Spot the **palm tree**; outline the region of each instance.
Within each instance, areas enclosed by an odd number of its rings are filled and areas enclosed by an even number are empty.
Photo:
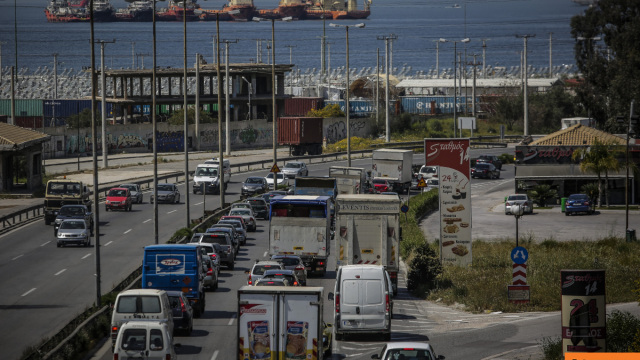
[[[614,143],[605,143],[595,138],[594,144],[590,147],[578,149],[572,155],[573,160],[580,160],[580,170],[584,173],[591,172],[596,174],[598,179],[598,194],[605,194],[606,206],[609,207],[609,202],[608,189],[609,185],[608,176],[609,171],[616,171],[620,170],[621,166],[616,156],[619,151]],[[604,173],[606,181],[605,192],[602,191],[602,179],[601,174]],[[599,208],[601,205],[601,198],[599,195],[597,201]]]
[[[532,190],[528,192],[529,197],[536,203],[537,203],[539,207],[546,207],[548,200],[557,196],[557,191],[551,188],[551,186],[546,184],[542,184],[540,185],[536,185]]]

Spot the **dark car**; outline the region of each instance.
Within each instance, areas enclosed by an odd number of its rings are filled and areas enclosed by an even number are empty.
[[[489,163],[494,165],[498,170],[502,170],[502,162],[497,156],[493,155],[481,155],[476,159],[476,163]]]
[[[293,270],[281,269],[276,269],[274,270],[266,270],[263,275],[261,281],[276,279],[286,279],[291,286],[302,286],[300,281]]]
[[[571,194],[566,201],[565,206],[565,215],[568,216],[575,213],[584,213],[589,215],[593,214],[594,210],[592,208],[593,203],[587,194]]]
[[[283,196],[288,195],[288,192],[287,191],[279,190],[273,190],[269,192],[262,195],[267,204],[270,204],[270,199],[276,196]]]
[[[89,225],[90,231],[93,236],[93,219],[92,214],[89,208],[85,205],[63,205],[58,212],[58,214],[54,222],[54,236],[56,236],[61,223],[65,220],[70,219],[84,219]]]
[[[254,197],[246,199],[248,200],[246,201],[250,204],[255,216],[264,219],[268,219],[269,209],[268,202],[265,201],[263,197]]]
[[[191,335],[193,328],[193,310],[184,294],[180,291],[167,291],[167,293],[172,311],[174,326],[174,332],[181,331],[187,335]]]
[[[307,272],[303,260],[299,256],[295,255],[272,255],[271,259],[282,263],[286,270],[293,270],[298,278],[302,286],[306,286],[307,280]]]
[[[134,203],[139,204],[143,203],[143,194],[141,188],[139,184],[121,184],[121,185],[117,187],[124,188],[130,189],[129,190]]]
[[[180,193],[176,185],[171,183],[164,183],[162,184],[157,184],[158,203],[166,202],[165,203],[180,203]],[[152,193],[150,202],[153,203],[155,200]]]
[[[214,232],[212,233],[197,233],[192,236],[190,242],[195,243],[200,243],[200,242],[213,244],[214,243],[220,244],[222,251],[217,254],[220,256],[220,262],[226,265],[230,270],[234,270],[234,263],[236,251],[231,239],[228,234],[220,232]]]
[[[471,178],[479,178],[496,179],[500,177],[500,172],[493,164],[487,163],[476,163],[475,167],[471,168]]]
[[[268,190],[268,186],[267,182],[264,177],[257,177],[249,177],[243,182],[241,192],[241,196],[251,196],[262,193]]]

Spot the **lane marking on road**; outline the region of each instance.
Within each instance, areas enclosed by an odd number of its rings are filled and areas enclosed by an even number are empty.
[[[22,254],[20,255],[19,255],[11,259],[12,260],[16,260],[24,255]]]
[[[81,259],[85,259],[90,256],[91,256],[91,253],[88,254],[81,258]]]
[[[130,232],[131,231],[133,230],[131,229],[129,229],[122,234],[126,234]]]
[[[48,241],[46,242],[39,246],[41,246],[42,247],[52,242],[50,241]]]
[[[152,219],[148,219],[144,221],[142,222],[145,223],[152,221]]]
[[[58,272],[53,275],[55,276],[60,275],[62,273],[66,271],[66,269],[63,269]]]
[[[267,257],[268,253],[268,251],[265,251],[264,255],[263,253],[263,257]]]
[[[36,288],[32,288],[32,289],[28,291],[21,295],[22,297],[26,296],[32,292],[36,290]]]
[[[213,356],[212,354],[211,360],[216,360],[219,352],[219,350],[215,350],[217,351],[214,351]]]
[[[104,247],[109,246],[112,242],[113,244],[113,241],[109,241],[109,242],[103,245]]]
[[[173,210],[169,212],[166,213],[169,214],[170,214],[177,211],[178,210]]]
[[[205,202],[201,202],[194,204],[194,206],[200,205],[204,203]]]
[[[235,314],[233,314],[228,323],[228,327],[229,326],[233,325],[235,319],[237,315]]]

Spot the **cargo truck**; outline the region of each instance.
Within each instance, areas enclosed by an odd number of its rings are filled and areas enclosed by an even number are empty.
[[[336,178],[337,194],[356,194],[368,192],[369,185],[367,181],[365,170],[362,168],[335,166],[331,166],[329,169],[329,178]]]
[[[290,153],[295,156],[303,155],[307,153],[310,155],[318,155],[322,153],[323,133],[323,118],[317,117],[280,117],[278,120],[278,128],[277,137],[279,146],[285,145],[290,147]]]
[[[155,289],[169,291],[180,291],[184,293],[194,310],[194,317],[200,317],[205,311],[205,295],[204,280],[207,270],[203,267],[202,252],[199,246],[180,244],[147,245],[144,249],[142,269],[142,289]]]
[[[330,329],[323,323],[323,287],[243,286],[238,291],[237,335],[238,345],[236,359],[262,359],[281,360],[298,359],[323,360],[325,353],[330,353]]]
[[[389,149],[379,149],[372,152],[372,176],[375,178],[385,178],[392,186],[393,191],[400,193],[409,193],[412,177],[412,171],[413,151],[409,150]]]
[[[269,255],[297,255],[301,257],[308,272],[320,273],[323,277],[326,272],[327,260],[330,253],[330,242],[332,234],[331,225],[331,218],[332,198],[327,196],[288,195],[290,196],[278,196],[270,199]]]
[[[401,201],[396,195],[355,194],[339,194],[336,200],[336,249],[338,253],[336,265],[336,271],[341,265],[364,264],[383,265],[389,273],[392,282],[394,294],[397,294],[397,276],[399,268],[399,245],[401,238],[401,230],[399,221]]]
[[[82,181],[62,179],[57,179],[55,180],[49,180],[47,183],[44,202],[45,212],[45,224],[50,225],[56,218],[60,210],[63,205],[84,205],[91,210],[92,202],[90,198],[91,193]]]
[[[294,195],[305,195],[328,196],[334,199],[337,194],[337,184],[335,178],[325,177],[315,177],[308,176],[304,177],[296,177],[294,184]]]

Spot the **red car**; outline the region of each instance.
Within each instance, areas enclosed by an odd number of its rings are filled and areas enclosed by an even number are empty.
[[[106,211],[113,210],[118,210],[131,211],[133,202],[131,194],[128,188],[111,188],[106,194],[106,200],[105,205]]]
[[[374,178],[372,181],[373,187],[372,192],[377,193],[379,193],[391,191],[392,187],[388,180],[380,178]]]

